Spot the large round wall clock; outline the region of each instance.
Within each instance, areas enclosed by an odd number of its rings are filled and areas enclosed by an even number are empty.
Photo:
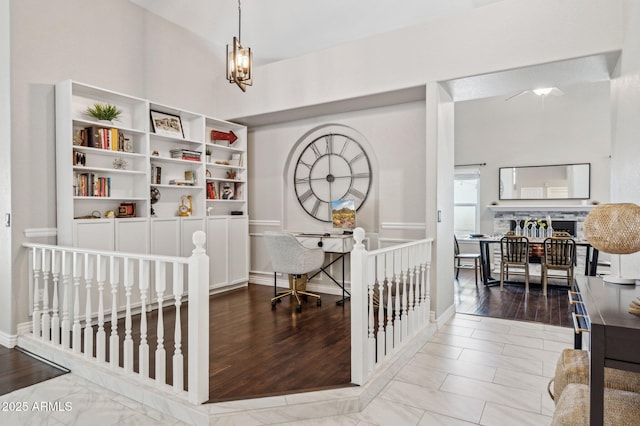
[[[294,186],[297,199],[304,210],[313,217],[324,222],[331,222],[331,201],[350,199],[355,201],[356,211],[364,203],[369,193],[371,185],[371,167],[369,159],[361,144],[351,136],[337,133],[328,133],[313,138],[304,147],[296,163],[294,174]]]

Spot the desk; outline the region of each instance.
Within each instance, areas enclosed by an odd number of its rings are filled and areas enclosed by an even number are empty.
[[[475,238],[467,237],[469,238],[459,239],[459,241],[478,241],[480,248],[480,257],[482,276],[483,281],[485,285],[500,283],[499,278],[495,278],[491,276],[491,272],[492,268],[491,264],[490,245],[493,244],[500,244],[500,237],[485,237]],[[585,276],[595,276],[596,272],[598,257],[598,250],[592,247],[587,241],[579,240],[575,240],[576,247],[586,247],[585,270]],[[529,239],[530,244],[541,244],[545,239]]]
[[[294,235],[305,247],[314,248],[321,247],[325,253],[338,255],[332,260],[326,264],[317,272],[308,277],[309,280],[321,273],[325,273],[336,285],[342,289],[342,299],[337,301],[336,304],[341,305],[350,299],[350,294],[345,288],[344,282],[345,272],[345,266],[344,257],[352,251],[354,244],[353,235],[349,234],[334,234],[304,233],[299,233]],[[338,282],[328,271],[328,268],[332,266],[337,260],[342,260],[342,283]]]
[[[604,374],[604,368],[607,367],[636,372],[640,372],[640,351],[638,351],[638,342],[640,342],[640,317],[628,313],[628,307],[632,300],[640,295],[640,287],[633,285],[624,285],[604,283],[599,277],[578,277],[577,284],[587,315],[587,325],[590,330],[590,351],[591,355],[590,376],[590,426],[598,426],[603,424]]]

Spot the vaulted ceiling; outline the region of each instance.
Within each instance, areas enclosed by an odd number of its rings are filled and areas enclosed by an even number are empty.
[[[489,5],[504,0],[264,0],[241,0],[242,17],[241,38],[243,44],[252,48],[255,64],[261,65],[293,57],[402,28],[421,24],[430,20]],[[198,35],[211,44],[214,51],[220,53],[220,60],[224,60],[226,46],[238,32],[238,0],[129,0],[134,3]]]

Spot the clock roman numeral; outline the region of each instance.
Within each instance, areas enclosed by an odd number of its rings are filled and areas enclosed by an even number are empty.
[[[352,178],[357,179],[364,178],[368,178],[370,177],[370,173],[356,173],[352,175]]]
[[[301,160],[300,159],[298,164],[304,165],[305,166],[310,170],[312,169],[312,165],[308,164]]]
[[[313,152],[316,157],[317,158],[321,157],[322,154],[320,152],[318,148],[315,144],[312,144],[311,147]]]
[[[365,155],[363,152],[360,152],[359,154],[352,158],[349,162],[351,164],[352,164],[358,160],[366,156]]]
[[[345,142],[341,150],[340,155],[340,156],[344,157],[344,153],[345,153],[349,145],[350,141],[350,139],[349,138],[345,138]]]
[[[322,202],[320,201],[322,200],[317,199],[314,204],[313,209],[312,207],[312,212],[313,216],[317,217],[317,214],[319,210],[319,208]]]
[[[301,203],[303,203],[313,195],[313,193],[311,189],[309,189],[309,190],[299,196],[299,199]]]
[[[352,194],[355,197],[359,199],[364,199],[366,195],[352,187],[348,191],[348,193]]]
[[[332,154],[333,146],[333,135],[331,134],[325,136],[326,148],[326,152],[328,155]]]

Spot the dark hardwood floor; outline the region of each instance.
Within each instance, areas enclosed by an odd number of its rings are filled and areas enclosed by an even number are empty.
[[[500,285],[485,286],[481,281],[476,288],[473,270],[460,270],[459,279],[455,284],[455,297],[456,312],[468,314],[525,321],[530,321],[565,327],[573,327],[568,299],[566,281],[550,279],[546,297],[543,296],[541,286],[535,277],[531,278],[529,295],[525,295],[524,282],[516,284],[505,284],[504,291],[500,291]]]
[[[0,345],[0,396],[13,391],[68,373],[68,371],[53,366],[25,353],[18,349],[14,348],[10,349]]]
[[[272,311],[269,300],[274,290],[268,286],[250,285],[246,288],[212,296],[210,302],[210,402],[249,398],[350,386],[350,305],[341,306],[334,304],[340,296],[322,295],[322,306],[317,308],[312,300],[303,305],[302,313],[295,313],[295,305],[285,300]],[[506,285],[502,293],[499,286],[486,287],[481,282],[475,287],[473,271],[461,270],[459,279],[455,284],[455,296],[456,311],[461,313],[536,322],[567,327],[572,327],[566,286],[550,284],[546,298],[542,296],[540,285],[533,283],[526,298],[523,284]],[[15,349],[0,347],[0,394],[4,394],[66,373]],[[171,378],[173,347],[172,339],[175,314],[172,306],[164,309],[165,347],[167,351],[167,377]],[[151,354],[156,348],[156,315],[149,316],[149,342]],[[181,314],[183,338],[183,350],[186,358],[187,337],[186,312],[184,308]],[[137,364],[137,348],[139,333],[134,332],[135,350],[134,358]],[[124,338],[124,320],[118,324],[120,338]],[[154,376],[153,356],[151,357],[150,376]],[[134,330],[138,329],[139,316],[134,319]],[[111,328],[107,322],[105,329],[108,337]]]

